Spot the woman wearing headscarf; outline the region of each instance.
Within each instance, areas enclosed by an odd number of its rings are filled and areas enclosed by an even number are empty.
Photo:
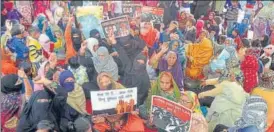
[[[147,96],[149,88],[150,88],[150,80],[148,74],[146,70],[147,59],[146,56],[143,55],[143,53],[140,53],[135,59],[132,66],[131,70],[125,73],[124,80],[123,78],[122,83],[128,88],[137,87],[138,96],[138,106],[143,104]]]
[[[153,47],[155,43],[157,38],[156,39],[157,34],[157,30],[155,28],[154,30],[153,23],[151,22],[144,22],[144,26],[142,30],[141,28],[141,36],[140,34],[141,40],[142,38],[145,42],[148,48],[152,48]]]
[[[213,25],[213,24],[215,20],[214,21],[215,16],[215,12],[212,11],[210,12],[205,16],[202,18],[201,19],[207,23],[211,24],[209,25]]]
[[[186,11],[182,11],[180,14],[178,21],[179,25],[179,27],[180,31],[184,32],[186,27],[186,24],[188,20],[188,13]]]
[[[209,62],[211,58],[213,55],[213,47],[211,42],[207,37],[207,31],[202,31],[202,32],[199,37],[199,41],[200,42],[187,45],[186,50],[186,57],[188,58],[187,62],[186,71],[186,76],[190,78],[195,80],[204,78],[202,72],[205,65],[209,64]]]
[[[20,92],[23,87],[23,81],[15,74],[10,74],[1,78],[1,91],[2,95],[1,100],[1,130],[4,131],[16,131],[17,124],[19,119],[19,115],[21,110],[23,106],[23,97],[20,93]]]
[[[44,90],[39,90],[32,93],[30,98],[26,104],[25,105],[20,118],[19,122],[17,126],[17,130],[18,132],[31,131],[35,131],[38,129],[36,128],[38,123],[43,120],[47,120],[51,121],[54,125],[54,130],[59,131],[58,124],[58,118],[59,116],[54,112],[57,112],[53,109],[54,101],[54,92],[47,88],[44,88]]]
[[[127,35],[129,36],[123,37],[118,39],[118,43],[114,46],[117,46],[117,51],[118,53],[121,52],[120,48],[118,48],[118,46],[122,47],[124,50],[124,51],[128,57],[131,61],[132,62],[139,53],[142,52],[146,45],[144,40],[141,39],[137,37],[133,37],[132,35]]]
[[[51,53],[53,52],[55,47],[53,46],[55,46],[54,43],[51,43],[49,37],[47,35],[43,34],[42,33],[39,37],[39,40],[38,38],[40,45],[41,43],[42,49],[42,53],[44,57],[48,59],[50,54]]]
[[[194,92],[188,91],[183,91],[185,92],[181,93],[181,97],[179,103],[184,106],[188,108],[193,112],[192,114],[192,118],[190,130],[192,132],[208,132],[208,125],[206,120],[202,114],[198,97]]]
[[[10,19],[14,19],[20,21],[23,17],[21,13],[15,8],[14,7],[14,2],[12,1],[3,1],[4,6],[7,13],[6,16],[7,14],[7,19],[12,20]]]
[[[123,114],[105,117],[101,116],[94,116],[92,120],[95,125],[92,127],[96,130],[101,132],[117,130],[117,131],[126,132],[140,131],[144,131],[143,121],[142,120],[138,115],[134,114],[130,113],[132,114]],[[101,72],[103,73],[98,74],[97,81],[100,91],[103,90],[110,90],[121,89],[125,88],[124,86],[119,83],[118,83],[112,79],[111,75],[107,74],[109,73]],[[112,122],[107,122],[110,120],[114,121],[114,123]]]
[[[180,89],[181,90],[183,90],[184,86],[183,79],[184,79],[183,75],[183,71],[178,55],[175,51],[169,51],[164,57],[164,54],[169,50],[168,45],[164,44],[164,46],[163,44],[159,53],[153,56],[152,57],[150,60],[150,65],[157,66],[160,72],[166,71],[171,73],[177,85]]]
[[[171,40],[169,44],[169,50],[175,51],[178,55],[178,57],[179,61],[182,66],[183,70],[184,68],[186,59],[185,54],[185,49],[182,42],[178,39],[172,39],[172,38],[171,36]]]
[[[50,9],[50,1],[49,0],[41,1],[35,0],[33,3],[33,7],[35,7],[34,12],[34,16],[36,17],[39,16],[37,15],[41,13],[45,14],[45,11],[48,9]]]
[[[274,103],[272,98],[274,95],[274,71],[273,71],[269,69],[265,69],[265,70],[261,77],[260,76],[259,85],[257,88],[253,89],[252,93],[250,94],[255,95],[261,96],[265,101],[266,101],[268,109],[266,110],[268,111],[267,116],[267,127],[269,130],[272,124],[273,126],[274,119],[274,115],[272,111],[274,111]]]
[[[59,107],[58,114],[60,114],[60,129],[63,131],[68,131],[69,129],[69,124],[70,122],[74,122],[77,118],[77,117],[87,115],[86,108],[86,101],[84,92],[81,86],[78,85],[75,81],[75,79],[72,72],[68,70],[61,72],[59,78],[59,83],[61,87],[59,88],[57,88],[57,90],[62,91],[63,95],[58,95],[66,98],[66,103],[59,103],[58,109]]]
[[[228,74],[224,75],[226,79],[220,83],[215,85],[214,89],[208,91],[202,92],[198,95],[200,99],[201,98],[208,97],[208,96],[213,97],[215,97],[209,109],[208,110],[207,119],[209,123],[209,131],[213,131],[216,125],[218,124],[222,124],[230,127],[233,126],[234,122],[239,118],[241,113],[242,113],[242,106],[248,96],[248,95],[243,89],[241,85],[242,81],[243,78],[242,73],[239,68],[234,68],[229,71]],[[208,79],[207,83],[208,85],[210,81]]]
[[[87,41],[87,48],[88,52],[86,52],[86,56],[92,57],[96,56],[96,52],[99,47],[99,43],[97,39],[95,38],[89,38],[85,41]]]
[[[266,33],[266,27],[267,29],[266,21],[268,21],[260,17],[256,17],[253,23],[253,27],[254,35],[253,39],[259,39],[265,35]]]
[[[192,43],[194,43],[196,39],[196,29],[195,25],[196,21],[194,18],[189,19],[191,18],[189,18],[186,23],[186,26],[184,32],[183,32],[185,44],[186,43],[189,41]]]
[[[236,121],[235,120],[235,124],[226,129],[220,130],[218,132],[224,131],[225,130],[231,132],[245,131],[250,132],[265,132],[266,130],[266,115],[268,111],[268,108],[266,102],[262,97],[253,95],[253,96],[248,97],[243,107],[243,112],[241,117]]]
[[[203,20],[197,20],[196,25],[196,38],[198,38],[202,32],[205,24]]]
[[[161,72],[156,82],[152,83],[151,87],[151,91],[150,91],[146,100],[144,104],[139,107],[140,115],[142,117],[145,119],[147,119],[149,118],[149,114],[150,112],[152,95],[157,95],[165,98],[175,102],[179,102],[181,96],[180,91],[171,73],[169,72],[163,71],[165,72]]]
[[[96,56],[92,58],[95,69],[98,72],[96,73],[106,72],[110,74],[111,74],[112,78],[116,81],[120,80],[119,79],[118,71],[118,67],[114,60],[113,60],[112,56],[110,56],[108,51],[107,48],[103,47],[99,47],[96,53],[97,54]]]
[[[270,45],[266,46],[263,50],[265,52],[260,56],[260,60],[261,60],[265,68],[270,68],[271,66],[271,64],[274,58],[272,56],[274,52],[274,45]]]
[[[96,29],[94,29],[90,31],[90,38],[94,38],[98,40],[99,46],[104,46],[108,49],[109,53],[110,53],[114,52],[112,46],[113,45],[110,45],[106,39],[101,37],[101,36],[98,30]]]
[[[259,64],[258,60],[255,56],[251,55],[245,55],[245,56],[241,61],[241,69],[243,73],[244,77],[243,87],[247,93],[250,93],[253,89],[254,88],[258,85],[258,78]],[[239,52],[241,52],[240,50]],[[243,52],[245,52],[244,50]]]
[[[76,55],[81,46],[82,40],[82,36],[80,30],[75,28],[72,29],[72,23],[73,17],[70,17],[68,21],[64,35],[66,44],[66,61],[67,63],[69,58],[70,59],[71,57]]]

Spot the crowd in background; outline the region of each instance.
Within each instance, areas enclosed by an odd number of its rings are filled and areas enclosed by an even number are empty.
[[[92,5],[102,5],[108,20],[123,15],[122,7],[123,1],[54,1],[46,0],[20,1],[6,0],[1,2],[1,121],[1,131],[6,132],[89,132],[93,131],[98,132],[159,132],[164,131],[153,124],[151,116],[151,99],[154,94],[179,103],[193,111],[190,132],[274,132],[274,126],[274,21],[274,1],[249,0],[243,1],[232,0],[220,1],[185,1],[181,0],[161,1],[141,1],[134,0],[130,2],[146,6],[164,8],[163,23],[153,23],[149,20],[143,21],[139,18],[129,18],[130,34],[124,37],[118,38],[111,36],[103,38],[97,29],[91,30],[89,38],[85,38],[81,30],[86,26],[79,23],[73,11],[73,7]],[[138,99],[136,111],[112,116],[93,115],[91,102],[90,91],[123,89],[137,87],[137,95]]]

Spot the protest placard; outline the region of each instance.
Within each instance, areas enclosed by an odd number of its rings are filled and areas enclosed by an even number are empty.
[[[76,10],[76,17],[86,16],[88,15],[92,15],[96,17],[97,19],[102,20],[103,18],[103,6],[84,6],[80,7],[77,7]]]
[[[104,33],[106,37],[113,36],[114,34],[115,38],[123,37],[129,35],[130,31],[129,30],[130,28],[128,18],[127,16],[122,16],[120,17],[119,17],[103,21],[101,23]]]
[[[135,87],[136,88],[119,89],[115,90],[97,91],[91,91],[90,93],[93,115],[105,114],[112,115],[126,113],[128,113],[135,110],[137,102],[137,88]]]
[[[152,103],[151,110],[152,118],[154,125],[156,125],[157,128],[160,128],[168,132],[189,132],[190,127],[191,123],[192,115],[192,111],[189,109],[177,103],[164,98],[159,96],[152,96]]]
[[[142,22],[146,21],[144,22],[148,22],[152,21],[155,24],[159,24],[163,22],[163,19],[164,9],[160,8],[152,7],[145,6],[143,7],[142,8],[141,20]]]
[[[100,23],[100,19],[99,21],[95,16],[91,15],[85,15],[87,16],[83,16],[77,17],[78,22],[80,23],[82,27],[81,30],[83,34],[86,37],[84,38],[89,38],[90,36],[90,31],[94,29],[97,29],[99,31],[101,38],[105,38],[105,37],[102,27]]]
[[[126,15],[127,15],[132,18],[136,18],[141,16],[142,10],[141,11],[142,7],[141,4],[126,3],[123,3],[122,8],[123,14]]]

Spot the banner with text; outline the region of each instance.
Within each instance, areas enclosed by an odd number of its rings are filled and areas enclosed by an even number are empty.
[[[136,87],[134,88],[130,88],[113,90],[101,91],[91,91],[90,94],[93,113],[95,115],[104,114],[113,115],[117,114],[128,113],[135,110],[137,102],[137,89]]]
[[[189,109],[177,103],[164,98],[159,96],[152,96],[152,102],[151,111],[153,122],[157,127],[162,129],[168,132],[189,132],[190,127],[191,123],[192,115],[192,111]]]
[[[113,36],[114,34],[115,38],[123,37],[129,35],[130,31],[129,29],[130,29],[128,18],[127,16],[122,16],[120,17],[119,17],[103,21],[101,23],[104,33],[106,37]]]
[[[155,24],[159,24],[163,23],[163,19],[164,9],[160,8],[153,7],[143,6],[142,9],[141,21],[149,22],[151,21]]]

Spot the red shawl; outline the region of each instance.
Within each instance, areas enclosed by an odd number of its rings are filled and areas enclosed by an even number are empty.
[[[156,41],[157,31],[155,29],[151,28],[151,30],[145,35],[140,35],[142,39],[146,42],[146,44],[149,48],[153,47],[153,46]]]
[[[204,25],[204,21],[202,20],[198,20],[196,24],[196,38],[198,38],[203,29]]]
[[[258,77],[259,65],[258,61],[256,57],[252,55],[247,55],[244,60],[241,64],[241,69],[243,73],[244,77],[243,85],[244,89],[247,93],[250,93],[253,89],[253,88],[257,87],[258,83]]]

